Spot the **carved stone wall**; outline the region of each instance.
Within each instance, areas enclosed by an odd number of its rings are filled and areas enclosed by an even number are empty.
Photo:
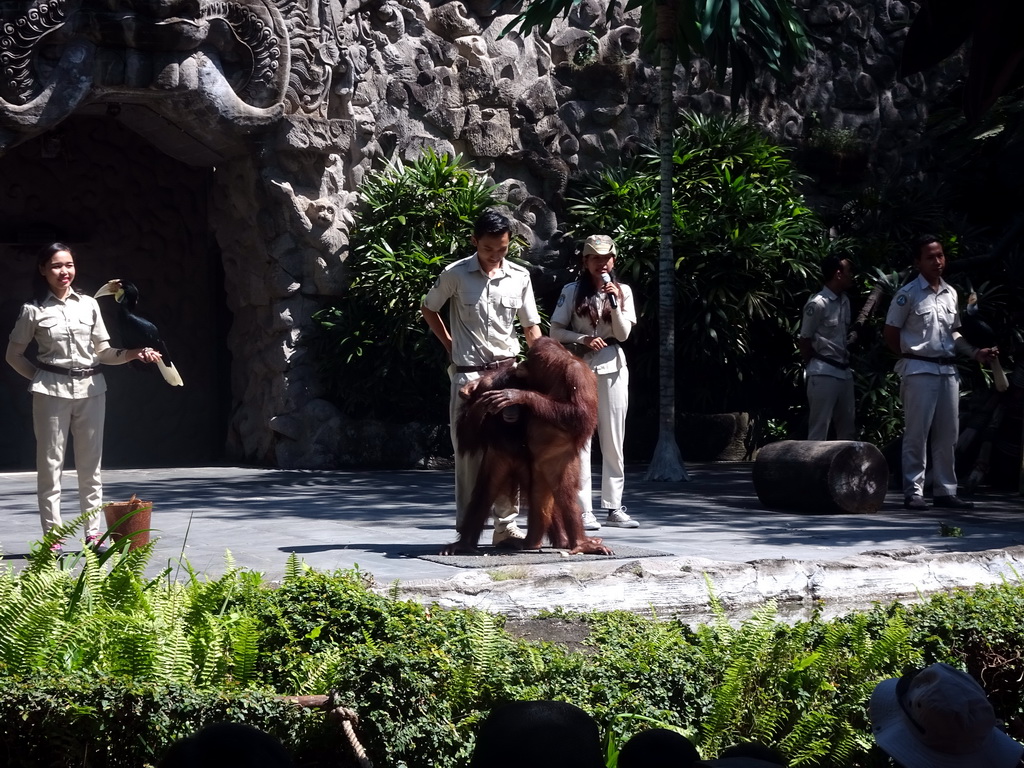
[[[918,6],[902,0],[796,0],[803,12],[816,43],[813,58],[785,87],[763,77],[749,102],[751,118],[769,129],[781,141],[800,144],[811,135],[815,127],[850,130],[869,156],[871,169],[881,176],[908,176],[922,171],[921,139],[933,103],[953,88],[965,69],[962,55],[953,56],[929,72],[898,79],[899,58],[906,32]]]
[[[49,142],[70,115],[95,115],[116,121],[188,167],[213,169],[205,215],[183,208],[178,216],[207,216],[198,226],[215,237],[223,268],[223,300],[232,318],[226,339],[231,361],[226,451],[229,458],[278,466],[328,467],[365,461],[399,462],[437,438],[434,428],[410,427],[403,438],[413,449],[368,457],[361,447],[386,427],[346,423],[323,398],[314,363],[302,344],[313,328],[312,313],[344,290],[348,237],[363,176],[392,158],[413,159],[426,147],[471,158],[504,191],[530,245],[539,294],[555,289],[573,248],[562,236],[559,218],[569,177],[599,167],[630,145],[655,143],[657,126],[657,72],[641,60],[635,19],[605,19],[605,2],[583,0],[567,23],[557,23],[548,36],[499,35],[513,15],[481,0],[383,0],[362,4],[345,0],[172,0],[158,5],[129,2],[115,11],[97,0],[25,0],[0,7],[0,171],[6,170],[13,148],[31,141]],[[814,60],[788,88],[762,81],[748,105],[751,116],[786,141],[806,136],[809,114],[826,127],[850,127],[875,149],[878,166],[894,173],[915,170],[912,146],[927,114],[927,96],[956,76],[956,66],[903,83],[895,81],[895,61],[910,7],[898,0],[801,1],[821,42]],[[700,61],[677,70],[679,107],[725,111],[729,104]],[[193,245],[179,255],[183,263],[209,258],[209,249]],[[18,229],[0,207],[0,229]],[[157,286],[167,265],[151,266]],[[18,230],[17,240],[32,241],[34,234]],[[10,194],[6,171],[0,195]]]

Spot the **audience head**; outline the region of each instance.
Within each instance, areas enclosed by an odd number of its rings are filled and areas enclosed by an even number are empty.
[[[756,741],[738,743],[722,751],[720,759],[741,758],[752,758],[772,765],[787,766],[789,762],[782,752],[775,748]]]
[[[717,768],[784,768],[789,765],[787,758],[777,749],[758,742],[751,741],[738,743],[723,750],[719,758],[698,763],[697,766],[707,766]]]
[[[639,733],[630,738],[619,751],[617,768],[690,768],[699,761],[700,757],[694,745],[683,734],[667,729],[650,729]]]
[[[569,703],[554,701],[515,701],[496,707],[485,719],[479,731],[473,753],[469,763],[469,768],[575,768],[604,768],[605,762],[598,725],[588,713]]]
[[[192,736],[179,740],[173,744],[159,763],[159,768],[222,768],[227,765],[236,768],[292,768],[293,762],[289,754],[278,739],[252,726],[241,723],[222,722],[207,726]]]
[[[999,730],[993,709],[980,685],[967,674],[943,663],[936,663],[898,678],[885,680],[877,685],[870,699],[869,711],[873,734],[878,745],[904,768],[1016,768],[1024,752],[1024,746]]]

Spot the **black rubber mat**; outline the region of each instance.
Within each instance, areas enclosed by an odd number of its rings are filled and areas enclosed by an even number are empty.
[[[492,568],[497,566],[590,562],[604,560],[630,559],[671,556],[670,553],[622,545],[612,546],[614,555],[568,555],[565,551],[548,548],[537,550],[511,550],[486,546],[480,548],[477,553],[460,555],[416,554],[420,559],[461,568]]]

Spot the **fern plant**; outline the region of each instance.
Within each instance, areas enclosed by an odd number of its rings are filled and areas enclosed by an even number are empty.
[[[778,745],[793,765],[839,768],[850,764],[851,756],[866,753],[872,744],[865,706],[878,679],[899,675],[906,667],[918,664],[921,656],[910,639],[910,630],[900,615],[890,615],[881,627],[872,626],[870,615],[860,614],[825,624],[815,620],[788,626],[779,620],[775,603],[766,603],[738,627],[731,626],[719,601],[712,599],[716,622],[697,631],[701,647],[721,673],[713,687],[712,706],[701,723],[701,747],[705,754],[714,754],[732,743],[751,740]]]
[[[61,675],[88,673],[118,677],[155,685],[188,684],[204,690],[232,685],[237,673],[248,685],[259,682],[254,673],[258,630],[251,618],[225,610],[232,597],[252,589],[260,580],[231,567],[221,578],[208,582],[193,572],[184,584],[167,579],[169,568],[153,579],[144,575],[152,550],[150,546],[133,550],[115,547],[101,555],[86,547],[78,554],[58,559],[50,551],[51,540],[71,538],[85,521],[86,515],[51,530],[37,546],[28,568],[17,574],[10,567],[0,574],[0,663],[8,674],[25,676],[42,670]]]

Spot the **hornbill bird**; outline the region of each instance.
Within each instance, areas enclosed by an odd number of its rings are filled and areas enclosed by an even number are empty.
[[[167,383],[173,386],[183,386],[183,381],[171,360],[165,343],[160,337],[157,327],[151,322],[134,313],[138,300],[139,293],[137,287],[127,280],[115,279],[109,281],[95,294],[94,298],[112,295],[118,304],[118,321],[122,344],[129,349],[151,347],[161,354],[161,358],[157,362],[157,367]]]

